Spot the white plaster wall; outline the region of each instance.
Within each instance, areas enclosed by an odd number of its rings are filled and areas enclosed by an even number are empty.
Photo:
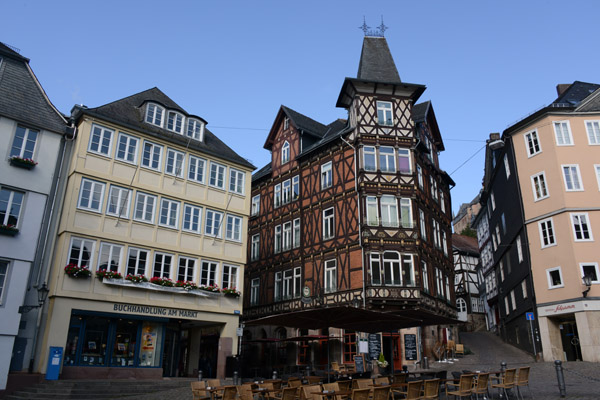
[[[14,336],[4,336],[0,335],[0,390],[6,389],[6,386],[10,363],[11,359],[14,340]]]
[[[44,211],[46,204],[47,196],[45,195],[33,192],[27,192],[24,197],[20,216],[18,224],[19,233],[14,237],[4,236],[0,236],[0,254],[3,258],[32,261],[34,260]]]

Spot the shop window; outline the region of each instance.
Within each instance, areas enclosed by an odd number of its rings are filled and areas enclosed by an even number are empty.
[[[83,338],[82,349],[79,360],[79,365],[88,366],[98,366],[106,364],[106,352],[108,337],[109,319],[100,317],[86,317],[85,324],[85,332]]]
[[[162,350],[161,346],[162,342],[162,326],[158,323],[144,322],[142,327],[141,344],[139,351],[138,364],[141,367],[159,367],[161,358]]]
[[[133,367],[134,365],[134,358],[136,346],[138,327],[138,323],[130,320],[118,320],[116,324],[115,338],[113,342],[110,366]]]

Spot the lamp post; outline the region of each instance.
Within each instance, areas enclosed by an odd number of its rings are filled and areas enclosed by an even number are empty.
[[[583,297],[586,298],[591,288],[592,281],[592,277],[590,275],[586,275],[582,278],[583,282],[583,283],[586,287],[586,288],[582,293]]]
[[[42,307],[47,298],[49,291],[48,287],[47,287],[46,283],[43,283],[42,286],[37,289],[38,291],[38,305],[26,305],[20,306],[18,312],[22,314],[30,311],[36,308]]]

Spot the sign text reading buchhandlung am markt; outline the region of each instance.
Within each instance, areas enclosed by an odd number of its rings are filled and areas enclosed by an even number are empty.
[[[198,311],[194,311],[168,308],[152,306],[146,306],[130,304],[114,304],[114,311],[128,312],[152,315],[171,317],[197,318],[198,314]]]

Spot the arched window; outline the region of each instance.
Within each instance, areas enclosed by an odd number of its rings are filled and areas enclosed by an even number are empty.
[[[289,162],[290,156],[290,146],[289,142],[285,141],[282,147],[281,158],[281,163],[284,164],[288,162]]]
[[[467,310],[467,305],[464,299],[462,298],[458,298],[456,303],[457,305],[458,312],[466,312]]]

